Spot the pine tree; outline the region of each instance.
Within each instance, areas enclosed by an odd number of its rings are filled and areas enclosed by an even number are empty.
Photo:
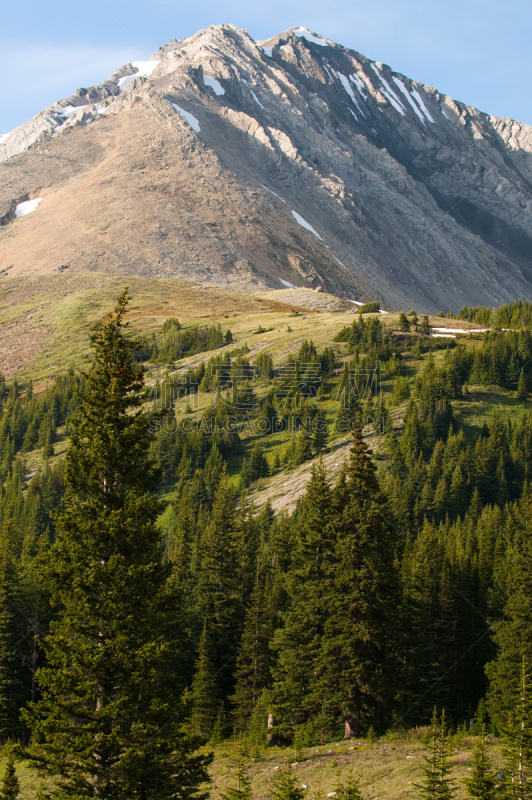
[[[12,748],[10,748],[8,754],[6,767],[0,791],[0,800],[17,800],[20,796],[20,786],[16,771],[14,753]]]
[[[222,800],[251,800],[252,794],[252,782],[248,775],[249,767],[249,757],[242,741],[240,741],[237,748],[235,760],[235,766],[233,776],[236,785],[227,789],[226,792],[221,793]]]
[[[427,315],[423,315],[421,319],[422,319],[421,323],[419,327],[419,333],[425,335],[430,335],[431,331],[431,326],[430,328],[429,320]]]
[[[191,689],[191,700],[192,706],[190,722],[193,733],[205,739],[210,737],[214,728],[218,712],[217,690],[213,667],[210,656],[210,651],[208,632],[205,624],[199,645],[197,659],[194,666],[194,676]]]
[[[333,566],[333,551],[334,543],[330,526],[331,516],[331,492],[322,462],[313,469],[306,493],[301,503],[301,517],[296,529],[296,547],[291,567],[285,579],[290,604],[282,614],[282,624],[274,633],[274,647],[278,654],[273,695],[275,713],[281,732],[291,735],[295,723],[301,723],[318,713],[322,702],[316,682],[316,659],[320,649],[325,624],[329,614],[327,591],[329,573]]]
[[[473,764],[471,777],[464,779],[468,796],[480,800],[496,800],[499,793],[497,790],[497,777],[487,754],[487,747],[484,729],[480,738],[476,744],[473,753]]]
[[[221,695],[225,696],[233,690],[234,657],[241,634],[244,611],[240,596],[241,580],[239,557],[239,539],[234,504],[234,493],[229,484],[227,475],[224,470],[217,490],[210,521],[204,530],[200,546],[201,563],[195,586],[196,600],[200,618],[208,623],[213,667],[216,674]]]
[[[398,322],[398,327],[400,331],[406,332],[410,332],[410,322],[408,318],[404,312],[400,312]]]
[[[504,730],[505,736],[503,779],[505,795],[509,800],[530,800],[532,793],[532,676],[528,670],[526,659],[523,658],[519,680],[515,692],[513,708],[509,714]]]
[[[326,416],[321,412],[319,412],[314,419],[312,424],[313,434],[313,447],[316,454],[320,455],[327,447],[328,440],[329,436]]]
[[[523,657],[528,665],[532,663],[532,493],[529,489],[516,514],[515,544],[508,550],[505,561],[505,570],[508,576],[504,590],[506,598],[501,619],[492,624],[493,638],[498,650],[496,659],[485,667],[490,683],[488,702],[491,719],[500,730],[504,730],[507,724],[508,716],[513,713],[515,702],[515,687],[520,684]]]
[[[296,454],[296,462],[299,464],[304,462],[312,457],[312,438],[307,426],[304,424],[301,428],[297,437]]]
[[[21,734],[20,709],[25,701],[23,683],[21,677],[22,670],[21,655],[21,642],[25,640],[27,631],[22,626],[26,610],[22,592],[20,564],[18,562],[19,534],[14,522],[12,508],[8,506],[4,511],[4,516],[0,534],[0,736],[4,739],[8,737],[17,737]]]
[[[450,758],[450,750],[448,740],[445,712],[443,710],[440,721],[435,707],[431,722],[431,734],[430,755],[425,758],[426,766],[422,768],[425,776],[423,783],[415,786],[420,790],[420,800],[451,800],[456,791],[449,776],[450,772],[449,762]]]
[[[150,495],[158,474],[149,459],[152,416],[142,410],[144,377],[133,359],[137,345],[125,336],[123,318],[129,298],[125,289],[106,323],[91,337],[94,359],[83,400],[73,420],[65,474],[67,490],[62,511],[56,518],[56,539],[49,551],[44,583],[59,611],[43,643],[48,665],[37,672],[43,699],[31,704],[24,716],[34,736],[29,754],[47,774],[60,777],[52,797],[120,799],[141,798],[202,797],[198,786],[207,779],[208,757],[193,754],[199,743],[183,731],[184,709],[179,698],[183,687],[173,668],[179,656],[177,642],[167,634],[173,630],[174,604],[166,585],[171,567],[163,565],[159,530],[156,521],[164,505]]]
[[[297,786],[297,780],[293,774],[289,765],[284,768],[280,768],[276,778],[274,779],[270,793],[270,798],[277,800],[304,800],[307,794],[306,790],[301,787]]]
[[[527,399],[528,395],[528,390],[527,381],[523,368],[520,373],[517,390],[517,398],[523,401]]]
[[[394,676],[396,672],[394,634],[399,596],[398,568],[396,563],[398,542],[396,529],[392,525],[392,512],[380,488],[376,475],[376,469],[362,435],[360,422],[354,432],[349,464],[341,474],[332,496],[333,512],[331,527],[334,532],[334,566],[327,577],[327,583],[323,588],[327,609],[316,665],[316,694],[328,716],[343,719],[346,738],[360,735],[370,716],[373,724],[389,710],[394,690]]]
[[[336,800],[364,800],[364,796],[362,794],[359,787],[359,779],[354,779],[351,770],[347,778],[344,782],[340,781],[340,777],[338,774],[337,782],[335,786],[335,796]]]
[[[235,691],[231,699],[235,707],[235,720],[238,730],[245,731],[251,718],[260,696],[270,683],[270,675],[271,653],[269,646],[271,635],[270,613],[268,608],[266,595],[258,568],[250,606],[246,614],[243,633],[238,653],[235,677],[236,681]]]

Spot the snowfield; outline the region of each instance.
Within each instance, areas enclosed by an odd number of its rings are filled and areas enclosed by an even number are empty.
[[[294,31],[293,30],[294,35],[300,38],[304,38],[308,41],[321,46],[329,46],[329,43],[321,37],[316,37],[305,28],[301,27]]]
[[[203,79],[205,85],[211,87],[217,96],[221,96],[225,94],[225,90],[218,80],[214,77],[204,76]]]
[[[71,106],[67,106],[58,110],[57,114],[58,113],[65,119],[67,119],[74,115],[81,110],[87,109],[90,105],[83,105],[75,107]]]
[[[118,88],[122,91],[137,77],[149,77],[154,70],[161,62],[157,60],[158,61],[142,61],[132,62],[132,66],[138,70],[134,75],[124,77],[118,80]]]
[[[172,103],[172,105],[178,114],[184,117],[190,126],[195,132],[199,133],[201,129],[199,122],[191,113],[183,109],[175,103]]]
[[[15,209],[15,214],[16,218],[22,217],[34,211],[42,200],[42,198],[37,198],[35,199],[18,204]]]
[[[312,233],[320,240],[322,240],[322,238],[310,224],[299,214],[293,210],[291,212],[294,218],[298,223],[300,225]]]
[[[262,109],[266,111],[267,110],[260,101],[255,93],[246,80],[242,78],[242,81],[246,86],[249,90],[254,100]]]

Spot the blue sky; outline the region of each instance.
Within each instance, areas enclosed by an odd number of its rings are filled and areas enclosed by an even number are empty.
[[[528,0],[430,0],[270,0],[261,4],[247,0],[179,0],[127,0],[92,0],[87,4],[50,0],[28,0],[3,4],[0,34],[0,74],[4,75],[0,90],[0,134],[7,132],[60,98],[71,95],[77,88],[101,82],[126,61],[149,57],[161,44],[218,23],[232,23],[247,30],[256,39],[264,39],[296,25],[303,25],[385,64],[402,73],[489,113],[510,117],[532,124],[532,94],[529,83],[532,70],[532,3]]]

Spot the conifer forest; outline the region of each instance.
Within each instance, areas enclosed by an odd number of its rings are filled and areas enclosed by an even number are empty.
[[[254,344],[270,329],[261,326],[245,339],[233,333],[231,317],[206,325],[182,325],[175,316],[146,336],[128,322],[129,294],[125,289],[112,312],[90,330],[92,361],[84,370],[73,364],[37,389],[30,374],[0,379],[0,731],[4,772],[0,797],[233,800],[335,797],[344,800],[377,797],[357,766],[331,772],[326,791],[301,780],[298,770],[320,748],[344,747],[347,755],[383,743],[416,741],[421,749],[409,784],[386,798],[532,798],[532,485],[532,310],[520,301],[498,309],[464,308],[454,319],[486,326],[458,338],[432,336],[435,319],[402,312],[391,321],[374,306],[331,326],[329,340],[316,347],[311,330],[282,361]],[[466,777],[455,770],[459,737],[471,743]],[[260,784],[254,774],[273,758],[279,763]],[[224,752],[232,754],[222,780],[215,767]],[[294,500],[280,507],[272,485]],[[299,491],[291,481],[293,475],[303,475]]]

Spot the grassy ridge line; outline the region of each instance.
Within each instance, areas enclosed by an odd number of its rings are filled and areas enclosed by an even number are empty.
[[[267,315],[286,318],[293,308],[279,301],[210,287],[204,288],[188,284],[152,280],[126,276],[112,276],[95,273],[71,273],[66,272],[19,279],[3,279],[0,284],[0,371],[7,376],[31,376],[37,382],[54,377],[68,369],[70,365],[81,366],[89,360],[88,333],[91,325],[105,317],[124,285],[129,285],[133,299],[129,316],[133,328],[145,335],[159,329],[166,318],[177,316],[187,325],[227,319],[226,328],[244,314],[250,321],[249,332]],[[312,313],[301,307],[300,313]]]

